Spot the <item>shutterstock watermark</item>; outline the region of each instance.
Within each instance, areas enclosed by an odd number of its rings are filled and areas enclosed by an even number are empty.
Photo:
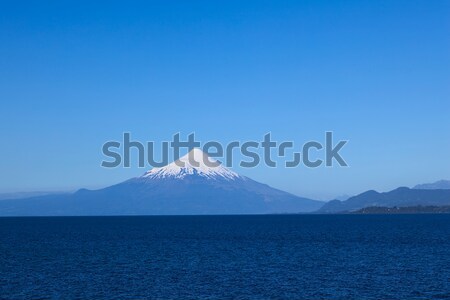
[[[173,135],[172,140],[160,142],[160,159],[155,158],[155,142],[150,141],[143,143],[131,139],[131,133],[125,132],[121,141],[106,141],[102,147],[102,152],[106,159],[102,161],[101,166],[106,168],[125,167],[131,167],[131,161],[137,161],[138,167],[163,167],[169,163],[170,152],[177,165],[181,167],[185,165],[184,160],[177,160],[180,156],[180,150],[189,150],[188,163],[194,166],[203,164],[209,167],[215,167],[222,163],[227,167],[233,167],[233,157],[236,153],[240,154],[239,167],[250,168],[263,164],[270,167],[277,167],[280,163],[287,168],[293,168],[303,165],[310,168],[316,168],[322,166],[332,166],[347,167],[348,165],[340,153],[343,147],[347,144],[348,140],[333,141],[333,132],[327,131],[323,142],[315,141],[305,142],[299,149],[295,146],[293,141],[285,141],[279,142],[272,140],[271,133],[265,134],[261,141],[232,141],[226,144],[215,141],[208,141],[204,143],[196,140],[194,133],[189,134],[186,140],[180,140],[180,132]],[[198,155],[199,151],[189,151],[196,148],[200,149],[207,155]],[[137,153],[137,159],[132,159],[132,153]]]

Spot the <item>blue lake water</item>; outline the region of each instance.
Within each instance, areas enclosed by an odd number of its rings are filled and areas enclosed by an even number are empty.
[[[0,218],[0,299],[39,298],[68,298],[113,299],[158,298],[263,299],[267,298],[386,299],[444,299],[450,297],[450,215],[269,215],[265,216],[111,217],[23,218]]]

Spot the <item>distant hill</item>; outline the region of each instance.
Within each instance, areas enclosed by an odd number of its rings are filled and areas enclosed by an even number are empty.
[[[359,210],[368,207],[397,207],[420,206],[443,206],[450,205],[450,190],[440,189],[433,190],[431,189],[411,189],[404,187],[402,187],[389,192],[381,193],[371,190],[350,198],[345,201],[333,200],[328,202],[317,211],[320,213],[327,213],[350,212]]]
[[[18,199],[34,197],[42,196],[47,195],[60,195],[69,194],[66,192],[52,192],[38,191],[36,192],[25,192],[5,193],[1,193],[0,196],[0,200],[9,199]]]
[[[356,211],[351,213],[358,214],[405,214],[428,213],[450,213],[450,206],[409,206],[407,207],[367,207]]]
[[[424,184],[420,184],[416,185],[413,189],[427,189],[431,190],[438,189],[450,189],[450,180],[442,180],[432,183]]]
[[[335,200],[338,200],[343,201],[347,200],[351,197],[353,196],[350,195],[345,194],[341,195],[335,198]]]

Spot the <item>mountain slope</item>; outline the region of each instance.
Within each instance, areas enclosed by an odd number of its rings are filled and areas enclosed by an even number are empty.
[[[198,149],[194,149],[189,154],[162,168],[155,168],[147,172],[142,176],[99,190],[80,190],[73,194],[60,197],[56,196],[46,196],[12,200],[0,200],[0,215],[139,215],[222,214],[255,214],[312,212],[322,206],[323,202],[299,197],[270,187],[238,174],[220,165]],[[214,166],[210,166],[204,159],[211,161]]]
[[[381,193],[371,190],[350,198],[345,201],[334,200],[327,203],[317,211],[321,213],[330,213],[356,211],[363,208],[376,206],[377,207],[392,207],[396,206],[399,207],[416,206],[420,205],[425,206],[439,206],[450,205],[450,190],[429,190],[411,189],[404,187],[402,187],[386,193]]]

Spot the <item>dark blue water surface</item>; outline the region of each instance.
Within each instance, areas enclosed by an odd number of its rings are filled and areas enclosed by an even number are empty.
[[[450,215],[272,215],[268,216],[197,216],[175,217],[84,217],[50,218],[0,218],[0,298],[89,298],[94,299],[133,298],[220,298],[259,299],[263,298],[404,299],[442,299],[450,297]]]

